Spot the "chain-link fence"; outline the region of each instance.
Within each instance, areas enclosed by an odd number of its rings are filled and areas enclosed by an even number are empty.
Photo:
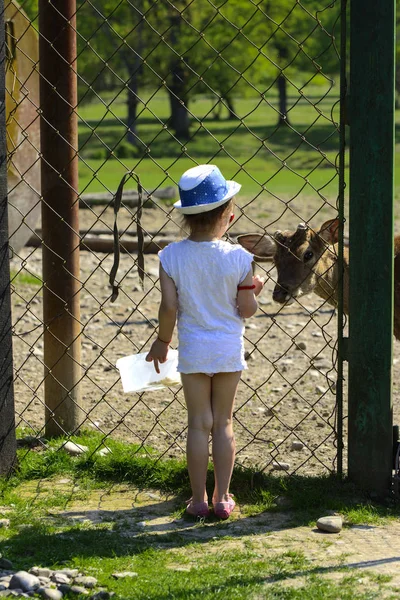
[[[317,230],[326,220],[337,217],[339,136],[340,2],[319,0],[281,2],[232,0],[214,3],[207,0],[114,2],[84,0],[68,15],[57,13],[57,24],[53,20],[54,39],[46,38],[46,4],[8,2],[5,9],[7,44],[7,117],[9,209],[12,285],[15,405],[20,436],[46,437],[50,422],[69,435],[88,428],[119,439],[153,450],[153,457],[183,457],[186,433],[185,404],[180,386],[146,393],[124,394],[115,364],[120,357],[147,350],[156,330],[159,298],[157,249],[185,234],[172,207],[180,174],[198,163],[216,163],[227,178],[241,182],[243,191],[236,199],[236,218],[228,233],[233,242],[239,233],[296,229],[300,221]],[[277,272],[270,262],[259,262],[256,268],[268,278],[257,314],[246,322],[247,370],[243,372],[234,413],[238,463],[269,471],[309,474],[337,471],[338,445],[337,395],[337,319],[333,307],[314,294],[298,297],[292,305],[280,307],[271,300]],[[113,261],[114,198],[120,179],[127,172],[137,173],[143,186],[143,207],[138,201],[135,177],[127,178],[118,219],[121,252],[118,299],[112,304],[108,280]],[[48,385],[54,394],[62,388],[67,413],[79,405],[75,426],[67,428],[59,400],[49,401]],[[80,262],[68,263],[54,244],[68,234],[75,259],[80,246]],[[68,46],[65,57],[55,46],[64,33],[76,34],[77,46]],[[52,177],[71,195],[68,201],[48,184]],[[60,161],[62,147],[67,147],[68,162],[55,170],[52,154]],[[77,119],[78,147],[65,136]],[[54,53],[53,71],[42,56],[39,73],[39,38],[41,53]],[[67,65],[71,73],[67,98],[61,74]],[[58,102],[56,114],[49,118],[50,105]],[[40,141],[40,117],[46,137]],[[69,171],[79,169],[79,183]],[[48,294],[55,298],[52,314]],[[40,183],[40,159],[45,162]]]

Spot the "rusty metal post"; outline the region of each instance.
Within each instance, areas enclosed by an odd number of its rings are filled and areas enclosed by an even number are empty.
[[[42,195],[43,269],[44,290],[43,305],[44,337],[46,436],[52,436],[77,431],[82,421],[82,415],[79,384],[81,376],[80,361],[80,317],[79,294],[80,290],[79,269],[79,225],[77,133],[76,22],[76,0],[39,0],[40,57],[41,139],[42,160],[41,167]]]
[[[15,415],[13,387],[12,323],[11,314],[10,281],[8,226],[7,188],[7,158],[6,135],[5,84],[5,36],[4,13],[4,1],[0,0],[0,475],[7,475],[15,464],[16,456]]]

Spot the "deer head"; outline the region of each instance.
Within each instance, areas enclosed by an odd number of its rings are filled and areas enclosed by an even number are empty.
[[[243,235],[238,237],[238,242],[257,257],[268,258],[274,262],[277,270],[278,277],[273,294],[273,299],[277,302],[283,304],[291,304],[297,296],[311,293],[316,287],[332,265],[333,254],[327,251],[329,246],[337,242],[339,222],[337,218],[324,223],[317,232],[301,222],[295,231],[276,231],[274,236],[254,234]]]

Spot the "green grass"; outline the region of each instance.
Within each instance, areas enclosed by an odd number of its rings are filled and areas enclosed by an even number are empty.
[[[42,286],[42,280],[37,276],[33,274],[26,271],[20,271],[18,272],[11,270],[10,275],[10,280],[13,285],[26,285],[38,287]]]
[[[136,150],[125,140],[125,104],[123,95],[105,105],[98,103],[81,107],[80,111],[79,140],[81,160],[80,165],[80,190],[84,192],[108,189],[115,190],[119,180],[126,170],[135,169],[147,189],[176,183],[183,171],[198,162],[216,161],[227,177],[235,177],[243,186],[245,195],[254,196],[264,190],[273,194],[283,194],[287,197],[298,193],[313,194],[319,189],[322,194],[337,195],[337,182],[330,182],[335,171],[331,166],[337,153],[338,133],[329,118],[336,97],[328,97],[318,103],[318,110],[298,96],[292,98],[293,109],[289,112],[291,127],[277,127],[276,99],[274,95],[261,103],[259,97],[236,99],[235,108],[241,120],[216,120],[210,112],[212,105],[212,99],[201,97],[190,105],[192,116],[189,140],[177,140],[164,126],[168,118],[168,100],[161,92],[152,98],[145,97],[138,116],[137,130],[140,141]],[[319,96],[312,101],[320,100],[322,92],[315,88]]]
[[[104,447],[104,438],[99,433],[87,432],[79,436],[74,436],[70,439],[89,448],[82,456],[74,457],[61,450],[65,439],[57,438],[48,442],[45,449],[36,452],[22,447],[19,451],[19,467],[11,479],[3,480],[0,487],[5,502],[9,504],[15,502],[18,495],[15,490],[26,481],[45,480],[60,475],[69,475],[82,483],[81,489],[92,489],[109,482],[133,484],[140,488],[154,488],[166,493],[175,493],[179,504],[190,492],[186,462],[178,459],[157,460],[152,449],[112,439],[106,439],[111,452],[101,457],[96,451]],[[310,523],[322,509],[340,511],[350,523],[370,522],[375,524],[383,519],[399,518],[400,506],[389,504],[374,504],[351,484],[332,475],[316,477],[296,476],[278,476],[261,473],[255,469],[236,467],[232,479],[232,490],[248,516],[271,510],[280,510],[277,500],[283,496],[298,522]],[[207,486],[211,495],[213,483],[213,472],[210,464]]]

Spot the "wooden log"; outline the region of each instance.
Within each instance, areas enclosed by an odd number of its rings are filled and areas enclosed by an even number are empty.
[[[90,230],[90,233],[81,230],[79,234],[81,238],[80,250],[89,250],[107,253],[112,253],[114,250],[114,239],[109,230]],[[178,236],[171,237],[171,234],[159,232],[145,236],[144,247],[144,253],[148,254],[152,254],[156,253],[170,243],[178,241]],[[120,232],[120,249],[122,253],[133,253],[138,251],[138,242],[135,232]],[[27,246],[34,247],[40,247],[42,243],[41,230],[36,230],[27,243]],[[272,262],[273,255],[264,257],[255,257],[255,262],[263,263],[264,262]],[[244,235],[242,234],[235,234],[232,238],[236,242],[236,235]],[[348,239],[345,237],[345,245],[348,245]]]
[[[113,229],[110,227],[106,229],[96,229],[92,228],[79,231],[80,238],[81,237],[89,235],[94,236],[100,236],[105,237],[113,235]],[[167,236],[172,237],[172,232],[158,231],[156,232],[144,232],[144,234],[152,238],[159,237],[163,237]],[[127,230],[119,230],[119,237],[127,236],[132,237],[137,237],[137,233],[136,230]],[[42,229],[36,229],[34,233],[31,234],[32,239],[37,237],[42,239]],[[175,239],[178,239],[177,235]]]
[[[80,244],[81,251],[92,251],[106,253],[110,254],[114,252],[114,239],[111,235],[106,237],[95,236],[91,235],[87,235],[82,237]],[[176,238],[157,238],[153,239],[149,237],[145,237],[144,242],[144,254],[156,254],[161,249],[172,242],[176,241]],[[138,240],[132,237],[130,238],[120,238],[120,253],[136,253],[138,250]],[[27,245],[33,247],[39,247],[42,245],[42,241],[40,237],[34,234],[29,240]]]

